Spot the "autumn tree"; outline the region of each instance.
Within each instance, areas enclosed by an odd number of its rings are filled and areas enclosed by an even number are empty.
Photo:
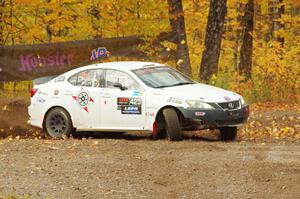
[[[3,21],[4,14],[4,10],[5,4],[4,0],[0,0],[0,45],[3,45],[4,41],[4,34],[3,36],[4,30],[4,19]]]
[[[97,2],[95,3],[91,3],[90,7],[87,10],[88,14],[90,14],[91,22],[94,33],[94,35],[93,33],[95,39],[100,39],[102,37],[100,23],[101,14],[100,11],[100,5],[99,7]]]
[[[156,1],[132,0],[96,0],[92,1],[70,0],[0,0],[0,39],[2,45],[24,45],[95,39],[101,37],[101,39],[116,37],[133,38],[139,35],[143,40],[139,46],[139,50],[143,52],[147,58],[140,58],[171,65],[175,62],[181,64],[188,63],[188,58],[193,71],[199,71],[199,76],[206,81],[210,79],[215,85],[224,87],[249,96],[266,100],[277,100],[284,96],[295,101],[295,96],[299,95],[300,75],[300,45],[300,0],[254,0],[254,18],[255,24],[251,32],[252,17],[249,11],[250,0],[183,0],[179,1],[163,0]],[[249,78],[250,71],[252,72],[249,81],[243,81],[244,77],[237,75],[237,71]],[[117,60],[125,60],[132,59],[131,56],[122,56]],[[127,55],[131,53],[133,48],[129,47]],[[111,61],[116,60],[112,52]],[[213,79],[211,75],[219,72]],[[4,54],[0,51],[0,60]]]
[[[242,24],[243,24],[242,43],[240,54],[239,72],[241,75],[245,75],[247,79],[250,79],[251,75],[252,64],[253,44],[253,38],[254,18],[254,0],[249,0],[245,7],[245,13],[243,17]]]
[[[281,18],[285,11],[285,7],[283,1],[284,0],[274,0],[273,3],[273,7],[272,5],[273,11],[273,19],[272,30],[273,38],[277,41],[278,41],[283,48],[284,45],[284,37],[279,34],[278,31],[284,28],[284,24],[281,22]]]
[[[7,22],[8,27],[9,25],[10,32],[11,38],[10,36],[11,41],[11,45],[15,45],[15,41],[14,30],[15,30],[13,22],[14,6],[14,2],[11,0],[8,1],[9,8]]]
[[[240,26],[236,28],[236,31],[234,39],[233,55],[233,59],[234,69],[237,70],[238,68],[238,64],[239,64],[238,60],[239,56],[238,57],[239,50],[239,46],[241,37],[241,33],[242,31],[240,27]],[[241,15],[239,14],[242,6],[242,2],[241,4],[238,0],[236,3],[235,1],[235,10],[237,14],[236,15],[236,21],[238,25],[239,25],[242,19]]]
[[[51,29],[50,26],[52,23],[52,22],[50,19],[46,24],[46,30],[49,44],[52,40],[52,34],[53,34]],[[48,9],[46,9],[45,14],[46,16],[50,14],[52,11]],[[50,3],[51,0],[46,0],[46,3]]]
[[[186,74],[191,75],[191,68],[189,55],[189,51],[187,42],[187,38],[185,28],[184,14],[183,11],[182,0],[168,0],[169,10],[169,19],[172,31],[174,34],[175,38],[174,40],[177,46],[176,57],[178,68],[178,69]]]
[[[4,19],[3,21],[4,13],[4,7],[5,5],[4,2],[5,4],[4,0],[0,0],[0,46],[4,45]],[[0,49],[0,55],[3,55],[4,53],[4,49]],[[4,88],[3,87],[3,85],[1,82],[0,84],[0,89]],[[1,60],[1,56],[0,58]],[[0,70],[2,70],[1,68]]]
[[[206,28],[205,43],[205,48],[203,52],[202,57],[200,68],[200,72],[199,75],[202,80],[207,81],[209,80],[212,75],[217,73],[218,71],[218,64],[220,52],[224,22],[227,11],[227,5],[226,7],[227,0],[211,0],[210,2],[210,6],[208,20]]]

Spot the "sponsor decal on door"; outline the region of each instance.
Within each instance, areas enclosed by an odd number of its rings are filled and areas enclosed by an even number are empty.
[[[124,114],[142,114],[142,108],[141,110],[142,103],[142,99],[140,98],[117,98],[117,110],[121,110],[121,113]]]

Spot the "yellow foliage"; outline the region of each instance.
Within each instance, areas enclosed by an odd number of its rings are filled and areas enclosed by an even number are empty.
[[[152,60],[162,62],[156,56],[158,51],[152,45],[152,41],[162,32],[167,32],[171,30],[169,20],[167,0],[148,1],[134,0],[102,0],[88,1],[66,0],[53,0],[49,1],[41,0],[12,0],[12,5],[6,0],[3,18],[5,24],[13,24],[4,26],[4,35],[9,36],[5,44],[25,44],[92,39],[96,37],[112,37],[134,35],[143,35],[145,39],[145,45],[139,47],[150,56]],[[239,20],[244,14],[244,8],[248,0],[227,0],[228,8],[219,63],[219,73],[212,77],[211,84],[234,90],[245,96],[250,101],[273,101],[300,102],[300,96],[300,33],[300,15],[292,12],[296,4],[300,5],[299,0],[285,0],[284,5],[286,11],[278,21],[284,24],[284,28],[276,31],[273,37],[278,36],[284,37],[284,48],[272,39],[272,20],[270,16],[270,0],[255,1],[256,5],[255,19],[252,79],[247,81],[238,74],[237,67],[241,42],[241,35],[242,25]],[[183,0],[183,3],[187,41],[189,48],[193,77],[197,78],[202,54],[204,47],[206,26],[210,0],[200,1]],[[164,50],[176,50],[176,45],[169,42],[163,42]],[[13,87],[11,83],[7,83],[4,87],[10,91]],[[166,63],[170,65],[177,63],[169,59]],[[51,30],[51,38],[47,34],[47,28]],[[21,85],[12,89],[24,89]],[[125,60],[129,58],[118,58],[115,60]],[[9,17],[11,12],[15,13],[13,17]]]
[[[32,82],[30,81],[22,81],[18,82],[5,82],[3,87],[5,91],[12,92],[16,92],[14,91],[18,92],[20,91],[23,92],[28,92],[32,86]]]

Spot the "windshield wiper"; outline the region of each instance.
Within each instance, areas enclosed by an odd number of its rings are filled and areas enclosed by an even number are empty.
[[[177,86],[191,84],[195,84],[192,82],[183,82],[179,83],[171,85],[169,86]]]
[[[192,82],[182,82],[178,83],[169,85],[165,85],[154,87],[157,88],[161,88],[170,87],[184,85],[191,84],[195,84]]]

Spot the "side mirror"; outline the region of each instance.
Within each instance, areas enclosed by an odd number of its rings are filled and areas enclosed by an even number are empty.
[[[115,82],[114,87],[121,88],[119,89],[123,91],[128,89],[128,88],[124,86],[120,83],[116,83]]]

